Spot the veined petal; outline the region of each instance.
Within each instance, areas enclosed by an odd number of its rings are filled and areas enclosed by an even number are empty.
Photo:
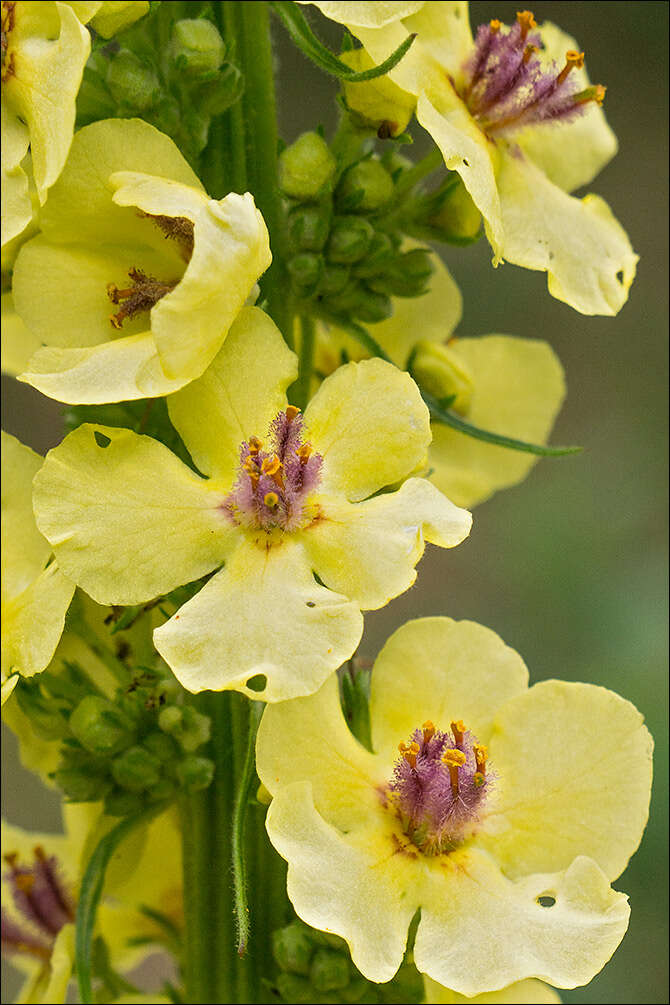
[[[415,0],[415,2],[402,2],[402,0],[386,0],[374,2],[329,2],[329,0],[312,3],[328,18],[338,23],[350,25],[355,27],[379,28],[415,13],[423,7],[425,0]],[[302,5],[311,4],[311,0],[298,0]]]
[[[52,548],[37,528],[33,514],[32,499],[32,480],[43,463],[43,458],[10,434],[1,431],[2,460],[2,599],[16,597],[31,584],[44,568]]]
[[[118,310],[107,294],[108,284],[115,284],[121,289],[129,286],[129,269],[137,268],[166,282],[178,282],[183,271],[183,265],[167,246],[164,253],[155,251],[146,245],[100,245],[89,247],[79,244],[56,244],[39,235],[22,247],[16,261],[13,278],[14,301],[18,314],[30,330],[42,343],[52,346],[84,348],[108,342],[118,335],[109,319]],[[125,319],[121,337],[135,335],[149,329],[149,315],[143,312],[136,317]]]
[[[45,669],[50,662],[63,632],[66,613],[74,594],[75,584],[63,574],[53,561],[21,594],[3,602],[2,609],[3,630],[2,635],[2,680],[6,679],[10,674],[17,672],[24,676],[30,676]]]
[[[364,610],[377,609],[408,589],[416,579],[415,567],[422,555],[427,540],[446,548],[456,546],[468,535],[471,524],[471,514],[456,507],[426,480],[413,478],[404,483],[396,492],[382,494],[354,505],[344,500],[324,495],[320,502],[322,516],[303,532],[302,539],[316,573],[326,586],[353,599]]]
[[[14,307],[12,294],[8,291],[2,294],[2,372],[15,376],[25,370],[32,355],[41,345],[40,340],[28,329],[19,316]]]
[[[548,273],[548,287],[550,294],[584,314],[616,315],[627,299],[629,289],[634,277],[638,259],[623,228],[600,197],[590,194],[580,200],[566,194],[520,153],[504,150],[501,157],[498,184],[504,231],[503,257],[514,264]]]
[[[70,434],[58,447],[50,451],[34,484],[34,502],[38,525],[51,542],[62,569],[100,604],[134,604],[143,602],[206,575],[223,562],[237,535],[220,508],[226,490],[197,476],[159,442],[124,429],[85,424]],[[111,441],[105,446],[99,445],[99,439]]]
[[[314,806],[310,781],[299,781],[282,788],[275,796],[268,811],[266,825],[271,842],[289,864],[287,886],[288,895],[298,915],[313,927],[342,936],[348,943],[353,962],[366,978],[378,982],[390,981],[402,962],[409,924],[419,904],[414,877],[421,867],[415,860],[394,850],[390,823],[384,830],[382,812],[372,818],[369,825],[354,835],[344,834],[322,818]]]
[[[39,349],[30,359],[28,369],[18,378],[51,398],[71,404],[94,404],[164,396],[182,387],[188,378],[170,380],[164,374],[151,332],[145,332],[135,335],[130,335],[87,348],[68,348],[46,347]]]
[[[368,824],[371,812],[376,812],[379,806],[378,788],[388,781],[380,771],[380,759],[371,754],[354,738],[345,721],[340,704],[337,676],[332,674],[318,692],[307,697],[277,703],[266,707],[259,729],[256,747],[258,777],[272,795],[294,782],[310,781],[315,808],[330,823],[341,830],[348,831]]]
[[[553,183],[568,192],[590,183],[617,152],[618,146],[616,137],[606,120],[603,109],[592,101],[573,122],[562,122],[556,125],[528,127],[515,134],[514,139],[531,161],[535,163]],[[539,29],[545,48],[539,53],[543,61],[549,63],[553,60],[560,67],[564,65],[566,51],[580,51],[576,40],[551,22],[544,22]],[[583,90],[591,85],[585,68],[572,67],[571,77],[576,84],[576,90]]]
[[[464,104],[448,82],[444,81],[439,88],[434,86],[428,92],[420,94],[417,106],[417,120],[429,133],[442,153],[447,169],[456,171],[483,217],[487,237],[493,249],[496,262],[502,258],[504,223],[496,179],[498,156],[497,148],[483,134],[473,120]]]
[[[236,689],[255,699],[273,703],[317,691],[327,677],[353,653],[361,637],[363,620],[357,605],[317,584],[302,546],[287,536],[280,544],[269,547],[244,538],[224,568],[205,585],[198,595],[184,605],[169,621],[154,632],[155,645],[180,682],[190,691]],[[246,685],[250,678],[265,675],[266,686],[258,692]]]
[[[28,126],[35,182],[40,202],[44,204],[47,191],[58,178],[67,157],[73,134],[76,110],[76,97],[90,49],[90,35],[68,3],[53,3],[29,12],[25,4],[16,9],[16,22],[12,32],[16,37],[16,55],[14,72],[3,84],[7,97]],[[58,38],[51,35],[58,21]]]
[[[364,499],[380,489],[403,479],[423,461],[430,441],[430,428],[428,412],[413,379],[390,364],[376,358],[342,366],[325,380],[305,411],[307,435],[324,459],[321,484],[324,492],[343,494],[351,501]]]
[[[373,748],[389,763],[396,757],[397,745],[426,720],[431,719],[438,728],[448,729],[451,721],[462,719],[483,744],[488,742],[495,714],[502,703],[528,689],[528,671],[521,657],[489,629],[470,621],[457,622],[444,616],[410,621],[397,630],[388,640],[377,658],[372,675],[370,708]]]
[[[174,290],[161,299],[151,312],[151,326],[163,367],[168,377],[188,376],[191,380],[202,374],[222,344],[234,319],[244,305],[257,280],[271,263],[268,231],[250,193],[242,196],[232,193],[219,203],[211,199],[196,216],[194,227],[194,250],[181,282]]]
[[[531,872],[565,868],[577,854],[589,854],[612,880],[620,875],[639,843],[647,821],[652,769],[652,739],[637,708],[610,690],[588,684],[546,680],[508,702],[497,715],[490,743],[491,762],[499,776],[496,799],[484,840],[509,877],[523,876]]]
[[[138,119],[109,119],[96,122],[78,131],[72,143],[66,166],[57,182],[50,191],[49,199],[40,216],[40,227],[51,241],[92,242],[96,247],[105,242],[116,244],[145,244],[152,235],[157,248],[166,246],[165,238],[161,231],[139,216],[134,208],[116,206],[112,200],[114,189],[109,176],[122,171],[141,172],[172,180],[193,188],[202,189],[200,182],[171,139],[147,123]]]
[[[516,982],[498,991],[488,992],[468,998],[441,985],[424,974],[425,1002],[434,1005],[490,1005],[560,1005],[561,999],[554,989],[541,981],[530,979]]]
[[[203,473],[232,481],[238,464],[241,443],[253,436],[264,437],[277,413],[286,407],[286,390],[297,377],[297,357],[289,349],[271,318],[258,308],[248,307],[241,310],[233,324],[223,345],[203,375],[167,400],[170,418],[182,437],[197,466]]]
[[[458,338],[449,343],[449,351],[464,362],[472,378],[473,392],[466,420],[480,428],[532,443],[545,443],[565,395],[565,381],[562,367],[552,348],[546,342],[503,335],[491,335],[478,338]],[[474,439],[436,421],[431,425],[433,436],[428,455],[431,481],[458,505],[475,506],[498,490],[521,482],[539,458],[529,454],[497,446]]]
[[[514,882],[506,878],[491,857],[472,848],[453,854],[447,869],[434,868],[426,884],[413,955],[417,968],[445,986],[469,997],[501,988],[528,977],[536,977],[558,987],[571,988],[588,983],[608,961],[628,928],[629,909],[626,896],[611,889],[607,878],[594,861],[585,857],[576,858],[564,872],[536,874]],[[543,907],[538,898],[553,897],[553,906]]]

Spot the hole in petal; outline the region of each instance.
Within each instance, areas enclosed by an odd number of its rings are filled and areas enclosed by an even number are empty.
[[[464,158],[462,163],[463,163],[464,166],[469,167],[470,167],[470,164],[468,160]]]
[[[314,601],[307,601],[305,605],[309,608],[314,608],[316,605]]]
[[[257,674],[248,679],[245,685],[251,690],[258,693],[264,690],[267,684],[267,677],[263,674]]]
[[[616,278],[618,282],[622,285],[623,285],[624,281],[624,275],[622,270],[619,270],[616,274]]]
[[[544,894],[536,897],[536,903],[540,906],[544,908],[549,908],[553,907],[556,903],[556,899],[554,895],[550,894]]]
[[[107,436],[103,434],[98,431],[94,431],[94,437],[96,442],[99,447],[104,448],[108,447],[111,443],[111,439]]]

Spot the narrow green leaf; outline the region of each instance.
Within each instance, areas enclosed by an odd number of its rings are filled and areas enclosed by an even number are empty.
[[[547,446],[535,444],[515,439],[481,429],[448,411],[434,398],[422,389],[421,393],[433,419],[443,423],[468,436],[499,446],[540,456],[562,456],[581,452],[583,448],[579,446]]]
[[[84,1005],[91,1005],[94,1001],[92,985],[92,942],[97,910],[103,888],[106,869],[114,852],[127,835],[140,823],[148,819],[157,812],[156,807],[121,821],[101,839],[90,858],[82,880],[76,916],[75,955],[77,978],[80,998]]]
[[[309,59],[326,72],[348,82],[355,83],[372,80],[387,73],[396,66],[410,48],[416,36],[410,34],[393,53],[382,63],[365,71],[357,72],[339,59],[316,38],[304,16],[295,3],[277,0],[271,5],[287,30],[293,42]]]
[[[362,345],[370,355],[380,358],[388,362],[392,362],[379,344],[369,333],[364,327],[351,320],[329,315],[322,313],[321,316],[325,322],[329,323],[348,333]]]

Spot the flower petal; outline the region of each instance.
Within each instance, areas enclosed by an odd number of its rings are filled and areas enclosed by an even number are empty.
[[[629,910],[626,896],[611,889],[608,880],[593,860],[583,857],[576,858],[564,872],[531,875],[516,882],[507,879],[488,855],[473,849],[453,854],[447,868],[435,868],[426,886],[414,949],[415,966],[443,985],[469,997],[500,988],[529,977],[536,977],[558,987],[572,988],[589,982],[604,966],[620,942],[628,926]],[[538,898],[553,897],[553,906],[543,907]]]
[[[19,316],[14,307],[12,294],[8,291],[2,294],[2,372],[12,376],[16,376],[26,369],[29,361],[34,352],[42,346],[40,340],[28,329]]]
[[[627,299],[629,289],[634,278],[638,259],[623,228],[600,197],[590,194],[580,200],[568,195],[555,185],[534,165],[520,154],[505,150],[501,156],[498,184],[504,231],[503,257],[513,264],[548,273],[548,289],[550,294],[584,314],[616,315]]]
[[[199,478],[159,442],[124,429],[85,424],[73,432],[56,448],[50,451],[34,484],[34,503],[39,527],[51,542],[62,569],[100,604],[137,604],[166,593],[180,585],[196,580],[221,564],[237,535],[219,507],[224,497],[221,487]],[[100,438],[111,441],[103,447]]]
[[[196,187],[165,178],[159,178],[151,174],[133,171],[118,171],[109,177],[110,186],[114,189],[113,202],[117,205],[125,207],[134,206],[149,215],[162,215],[170,217],[184,217],[193,222],[209,200],[200,186]]]
[[[397,630],[388,640],[376,660],[372,675],[370,713],[374,749],[390,762],[395,758],[398,743],[429,718],[439,728],[448,729],[451,721],[462,719],[483,744],[488,742],[495,713],[502,703],[527,689],[528,671],[520,656],[489,629],[470,621],[457,622],[444,616],[410,621]]]
[[[466,420],[479,428],[529,442],[545,444],[565,394],[565,381],[562,367],[552,348],[546,342],[503,335],[491,335],[478,338],[453,339],[448,350],[464,362],[472,377],[473,392]],[[498,490],[522,482],[539,457],[476,440],[434,420],[432,427],[433,439],[429,449],[430,480],[459,506],[475,506]]]
[[[378,28],[413,14],[423,7],[425,0],[415,0],[415,2],[402,2],[402,0],[387,0],[372,2],[329,2],[329,0],[313,3],[327,18],[339,23],[359,27]],[[313,0],[298,0],[302,4],[311,3]]]
[[[2,459],[2,600],[16,596],[28,587],[44,569],[51,551],[50,545],[37,528],[33,514],[32,497],[32,480],[43,463],[43,458],[10,434],[1,432]]]
[[[325,493],[344,494],[351,502],[363,499],[382,488],[405,478],[424,460],[430,439],[429,414],[416,385],[409,375],[380,359],[376,358],[342,366],[324,381],[304,413],[307,435],[324,459],[321,484]]]
[[[203,473],[232,481],[239,462],[239,453],[242,442],[255,435],[263,438],[277,413],[286,407],[286,390],[297,377],[297,357],[289,349],[271,318],[258,308],[248,307],[241,310],[233,324],[222,347],[203,375],[167,400],[170,418],[182,437],[197,466]]]
[[[153,633],[156,648],[188,691],[235,689],[263,702],[282,701],[317,691],[326,678],[354,652],[362,633],[362,615],[355,604],[317,584],[301,545],[287,537],[279,544],[269,548],[250,539],[242,542],[225,567],[167,622]],[[246,686],[249,679],[259,675],[266,676],[265,688],[258,691]]]
[[[406,19],[403,24],[409,33],[417,33],[417,42],[445,69],[453,76],[457,76],[473,45],[473,39],[469,21],[468,4],[465,0],[456,0],[433,2],[429,1],[423,4],[421,10]]]
[[[532,979],[516,982],[498,991],[488,992],[472,997],[467,997],[442,986],[424,974],[425,1002],[434,1005],[490,1005],[560,1005],[561,999],[554,989],[540,981]]]
[[[32,218],[32,207],[30,198],[28,177],[21,164],[28,150],[30,138],[26,124],[20,120],[6,102],[3,88],[1,106],[2,157],[1,216],[1,239],[3,248],[23,231]]]
[[[270,839],[276,850],[289,862],[287,887],[288,895],[298,915],[313,927],[342,936],[347,941],[354,964],[368,980],[383,982],[391,979],[402,962],[409,924],[419,903],[413,888],[414,860],[395,852],[388,833],[380,828],[377,815],[369,826],[355,835],[344,835],[321,817],[314,806],[310,781],[300,781],[282,788],[274,798],[268,811],[266,825]]]
[[[565,868],[579,853],[591,856],[612,880],[619,875],[639,844],[647,820],[651,780],[652,740],[636,707],[613,692],[595,685],[558,681],[544,681],[509,702],[498,712],[490,744],[491,763],[498,776],[493,825],[487,844],[509,877],[523,876],[531,872]]]
[[[328,587],[353,599],[364,610],[377,609],[408,589],[416,579],[415,567],[423,553],[426,540],[443,547],[452,547],[462,542],[470,531],[471,514],[456,507],[426,480],[413,478],[404,483],[398,491],[379,495],[360,503],[352,504],[335,497],[323,497],[320,503],[323,516],[303,532],[302,539],[318,576]]]
[[[74,583],[64,575],[54,561],[20,594],[2,605],[2,677],[3,681],[12,673],[17,672],[24,676],[30,676],[45,669],[50,662],[63,632],[66,614],[74,593]]]
[[[307,697],[277,703],[266,707],[258,732],[257,745],[257,768],[260,780],[272,795],[295,782],[310,781],[315,808],[327,821],[340,830],[347,831],[366,825],[379,804],[378,787],[388,781],[380,772],[380,759],[371,754],[354,738],[345,721],[340,702],[337,676],[332,674],[318,692]]]

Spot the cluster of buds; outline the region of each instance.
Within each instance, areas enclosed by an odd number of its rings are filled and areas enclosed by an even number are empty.
[[[197,752],[210,736],[210,720],[190,706],[177,704],[175,683],[152,670],[139,670],[128,686],[118,688],[113,700],[94,687],[84,673],[75,664],[66,664],[60,673],[45,672],[37,678],[22,680],[17,689],[18,700],[35,733],[43,738],[60,743],[60,761],[52,777],[67,799],[74,802],[103,801],[105,812],[114,816],[124,816],[138,811],[151,804],[169,801],[179,791],[193,792],[209,786],[214,768],[212,761]]]
[[[405,1003],[422,1001],[424,992],[422,979],[414,966],[407,961],[403,964],[392,981],[385,984],[375,984],[366,980],[352,964],[346,942],[337,936],[318,931],[296,919],[287,926],[273,933],[273,955],[280,972],[276,980],[276,989],[282,1001],[296,1003]]]

